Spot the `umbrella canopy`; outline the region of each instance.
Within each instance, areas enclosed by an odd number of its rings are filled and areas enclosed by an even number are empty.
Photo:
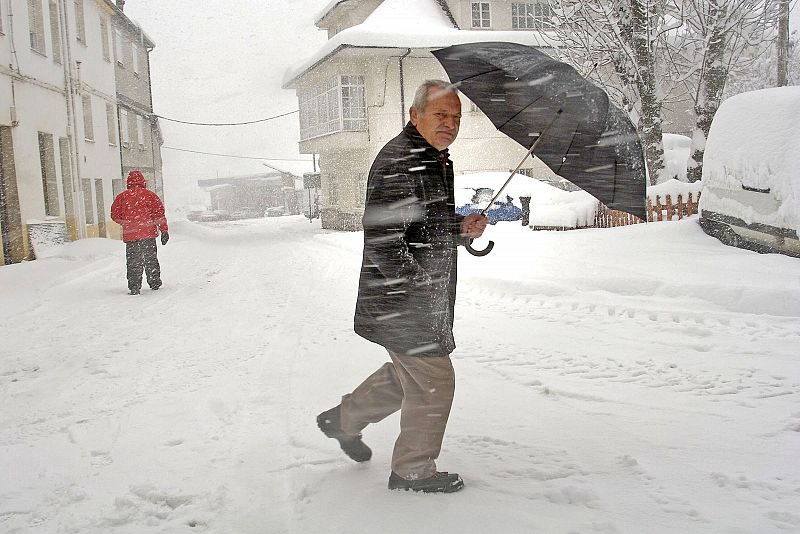
[[[457,45],[431,52],[445,69],[450,79],[493,123],[499,130],[527,149],[541,136],[534,153],[556,173],[593,195],[610,208],[626,212],[645,220],[646,171],[641,143],[635,128],[625,113],[612,105],[604,91],[585,79],[572,67],[528,46],[503,42],[484,42]]]

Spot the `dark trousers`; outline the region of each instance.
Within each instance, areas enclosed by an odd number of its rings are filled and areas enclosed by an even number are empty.
[[[156,238],[137,240],[126,242],[126,250],[127,272],[128,288],[132,290],[141,288],[143,271],[145,272],[148,284],[152,288],[157,288],[161,286],[160,266],[157,257],[157,251]]]

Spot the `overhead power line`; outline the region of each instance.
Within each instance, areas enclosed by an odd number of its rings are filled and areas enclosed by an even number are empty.
[[[190,125],[207,126],[235,126],[255,124],[272,120],[294,114],[299,112],[299,110],[295,110],[293,111],[266,118],[249,121],[226,123],[209,123],[186,121],[165,117],[160,115],[155,115],[159,118],[167,121]]]
[[[160,148],[164,149],[198,154],[241,159],[268,161],[289,161],[312,162],[312,159],[277,158],[267,157],[245,156],[240,156],[228,154],[224,154],[193,150],[167,146],[163,146]]]

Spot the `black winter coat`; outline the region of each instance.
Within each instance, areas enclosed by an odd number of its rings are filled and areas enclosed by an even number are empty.
[[[409,122],[400,134],[384,146],[377,156],[369,172],[364,217],[364,250],[354,324],[356,333],[397,353],[422,356],[448,355],[456,348],[452,332],[457,278],[457,245],[465,242],[460,236],[460,225],[463,217],[455,213],[453,169],[446,150],[441,152],[429,144]]]

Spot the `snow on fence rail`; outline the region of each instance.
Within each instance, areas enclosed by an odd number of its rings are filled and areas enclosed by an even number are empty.
[[[647,222],[663,221],[664,220],[671,221],[675,218],[681,219],[698,213],[698,206],[701,194],[699,191],[695,200],[690,192],[686,201],[684,202],[682,193],[677,196],[677,200],[673,203],[671,195],[667,193],[663,204],[660,195],[655,195],[655,204],[649,196],[646,203]],[[599,204],[597,210],[593,227],[604,228],[622,226],[644,222],[639,218],[627,213],[609,209],[604,204]]]

